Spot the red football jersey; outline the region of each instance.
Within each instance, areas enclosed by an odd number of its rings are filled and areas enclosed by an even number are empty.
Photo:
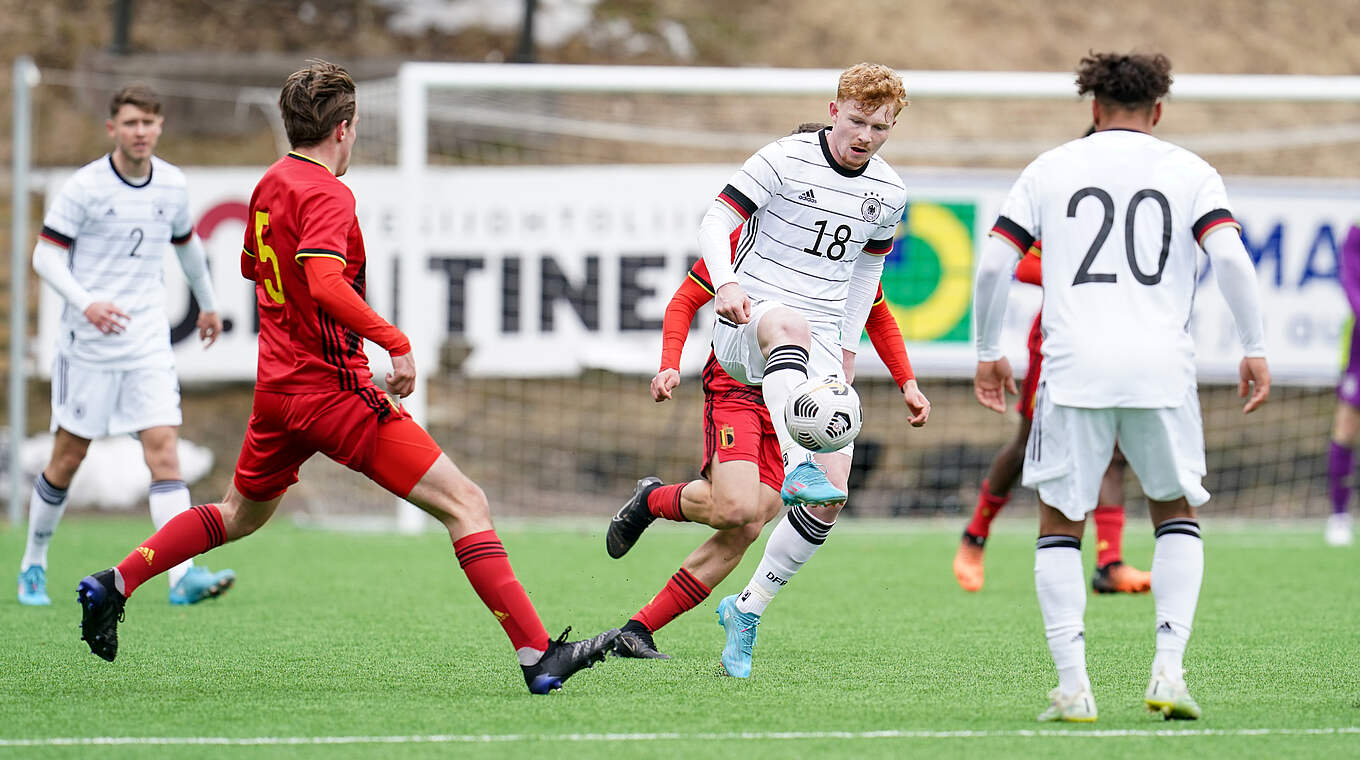
[[[310,294],[302,265],[306,257],[330,257],[345,262],[343,277],[362,298],[365,292],[365,251],[352,193],[324,164],[292,151],[269,167],[251,196],[244,251],[255,258],[260,321],[260,345],[256,389],[292,393],[338,390],[359,390],[374,387],[361,337],[343,326],[318,306]]]

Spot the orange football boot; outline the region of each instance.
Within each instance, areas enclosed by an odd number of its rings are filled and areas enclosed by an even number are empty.
[[[1092,589],[1097,593],[1148,593],[1151,588],[1151,576],[1150,572],[1139,570],[1120,561],[1109,563],[1098,568],[1092,578]]]
[[[953,572],[960,587],[966,591],[977,592],[982,588],[984,581],[984,569],[983,560],[985,539],[979,539],[965,533],[956,552],[953,562]]]

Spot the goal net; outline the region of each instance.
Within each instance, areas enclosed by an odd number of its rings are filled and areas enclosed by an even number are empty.
[[[707,357],[711,310],[700,312],[684,354],[684,380],[674,400],[658,405],[648,397],[647,382],[658,367],[660,321],[666,302],[695,256],[697,220],[733,171],[757,148],[807,122],[826,121],[838,71],[800,70],[406,64],[398,78],[360,86],[361,139],[352,180],[370,242],[370,299],[413,337],[425,377],[412,405],[453,459],[486,490],[497,514],[609,514],[645,474],[671,482],[693,478],[699,462],[702,398],[697,369]],[[1355,213],[1360,187],[1341,178],[1360,176],[1357,77],[1233,77],[1180,75],[1173,88],[1158,135],[1201,153],[1223,173],[1260,276],[1276,388],[1266,409],[1242,416],[1234,382],[1238,350],[1230,319],[1207,274],[1196,317],[1212,512],[1263,518],[1319,516],[1326,511],[1326,451],[1348,311],[1336,281],[1336,251]],[[1038,153],[1082,134],[1090,123],[1090,104],[1077,98],[1069,74],[903,72],[912,101],[881,154],[904,176],[912,202],[884,274],[885,293],[905,335],[921,387],[935,405],[929,425],[911,430],[897,389],[865,341],[856,383],[866,410],[852,483],[851,510],[860,516],[951,515],[970,510],[991,457],[1015,432],[1018,416],[986,413],[971,398],[970,302],[974,250],[1019,169]],[[1014,287],[1005,337],[1018,375],[1026,365],[1025,336],[1040,299],[1036,287]],[[343,512],[378,495],[341,478],[325,508]],[[1130,476],[1125,500],[1138,510],[1142,494]],[[1015,504],[1033,504],[1033,496],[1017,488]]]

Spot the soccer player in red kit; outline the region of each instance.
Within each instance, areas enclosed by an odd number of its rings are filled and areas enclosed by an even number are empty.
[[[127,597],[146,580],[191,557],[252,533],[268,520],[305,461],[318,451],[361,473],[439,519],[450,534],[457,559],[473,587],[509,636],[531,693],[548,693],[581,669],[600,661],[619,633],[615,629],[583,641],[551,640],[512,568],[492,524],[485,494],[453,464],[423,428],[374,384],[361,344],[368,338],[388,351],[394,368],[386,377],[387,390],[403,398],[414,389],[415,367],[407,338],[364,303],[365,255],[352,192],[336,178],[346,172],[356,138],[354,82],[342,68],[319,60],[290,76],[281,91],[280,108],[293,150],[269,168],[251,196],[241,273],[257,282],[261,329],[258,373],[252,414],[231,487],[221,503],[196,506],[167,523],[114,567],[83,578],[77,589],[82,608],[82,636],[94,654],[112,662],[117,653],[117,626]]]

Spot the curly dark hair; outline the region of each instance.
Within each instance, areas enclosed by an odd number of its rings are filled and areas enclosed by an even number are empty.
[[[1080,61],[1076,70],[1076,83],[1079,96],[1091,94],[1104,105],[1116,106],[1128,109],[1141,109],[1150,107],[1168,92],[1172,81],[1170,60],[1163,54],[1144,54],[1096,53],[1092,51]]]

